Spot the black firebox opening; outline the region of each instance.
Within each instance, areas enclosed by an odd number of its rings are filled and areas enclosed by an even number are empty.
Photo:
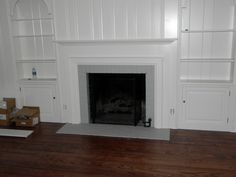
[[[138,74],[134,73],[130,74],[117,73],[113,74],[107,73],[88,73],[89,99],[90,103],[89,104],[90,122],[93,123],[116,124],[127,125],[137,125],[140,120],[145,120],[145,99],[146,95],[145,86],[145,74]]]

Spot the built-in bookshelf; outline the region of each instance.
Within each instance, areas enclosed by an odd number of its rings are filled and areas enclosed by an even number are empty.
[[[19,0],[15,2],[14,7],[12,11],[12,29],[14,44],[18,79],[23,80],[32,79],[32,68],[35,68],[37,73],[37,78],[39,81],[41,80],[50,79],[49,80],[57,78],[56,66],[56,62],[55,45],[53,41],[55,40],[53,20],[53,16],[49,10],[48,4],[43,0]]]
[[[205,83],[229,83],[233,81],[235,54],[235,8],[235,0],[180,0],[180,30],[179,37],[180,43],[180,79],[182,82]]]

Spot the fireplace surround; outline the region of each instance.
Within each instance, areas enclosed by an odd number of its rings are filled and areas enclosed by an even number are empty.
[[[176,97],[175,96],[176,87],[175,82],[176,81],[175,68],[176,44],[175,39],[161,39],[157,40],[140,40],[106,41],[70,41],[66,40],[56,41],[58,50],[58,79],[61,104],[61,113],[63,122],[74,123],[72,124],[81,123],[85,121],[83,114],[84,110],[81,109],[81,105],[86,105],[81,91],[79,79],[80,75],[78,69],[79,66],[87,65],[92,66],[106,66],[111,65],[115,66],[119,65],[126,66],[152,66],[154,69],[154,76],[153,80],[154,90],[153,104],[154,109],[152,126],[159,128],[176,127],[176,119],[172,118],[174,116],[170,114],[170,108],[174,107]]]
[[[154,85],[155,67],[152,65],[78,65],[79,92],[80,96],[80,102],[84,104],[80,104],[81,116],[81,122],[84,123],[94,123],[94,115],[91,114],[91,102],[89,90],[89,78],[88,76],[92,74],[107,74],[111,76],[112,74],[117,76],[118,74],[122,75],[123,79],[131,79],[130,75],[135,74],[140,75],[144,75],[144,82],[145,86],[144,93],[145,99],[144,97],[145,103],[143,121],[147,121],[150,117],[153,121],[154,119]],[[119,120],[115,120],[110,122],[108,121],[107,123],[110,123],[117,124]],[[126,123],[121,121],[120,124],[132,124],[131,122],[126,122]],[[139,119],[137,114],[134,118],[141,120],[141,119],[140,117]],[[105,122],[101,121],[101,120],[96,123],[105,123]],[[125,83],[127,84],[132,81],[129,81]],[[124,89],[126,90],[129,88],[127,87]],[[96,89],[99,89],[98,85]],[[136,122],[134,124],[135,125],[138,123]],[[107,82],[107,86],[109,85]],[[122,115],[121,118],[119,119],[122,119]],[[150,125],[153,126],[154,124]],[[113,117],[115,116],[114,114]]]

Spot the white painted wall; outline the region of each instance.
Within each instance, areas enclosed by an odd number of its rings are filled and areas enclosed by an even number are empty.
[[[16,73],[15,64],[12,53],[12,47],[11,47],[9,22],[8,17],[9,11],[7,10],[10,10],[7,5],[6,0],[1,0],[0,3],[0,97],[16,97]]]
[[[76,40],[87,40],[110,39],[131,39],[154,38],[177,38],[177,0],[69,0],[54,0],[54,6],[56,37],[57,39]]]

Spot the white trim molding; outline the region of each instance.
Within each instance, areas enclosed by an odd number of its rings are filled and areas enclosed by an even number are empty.
[[[151,57],[152,58],[146,57],[147,58],[126,57],[122,58],[118,57],[121,60],[118,62],[116,57],[106,57],[72,57],[67,59],[67,65],[68,75],[70,85],[69,86],[71,114],[71,123],[80,123],[81,121],[80,114],[81,116],[80,109],[80,100],[79,89],[78,66],[81,65],[150,65],[154,66],[155,70],[154,75],[155,73],[154,80],[154,88],[155,92],[153,93],[155,98],[154,99],[154,127],[157,128],[161,128],[162,122],[162,99],[163,101],[162,94],[163,96],[162,91],[163,83],[162,79],[163,75],[162,72],[163,65],[162,67],[163,58],[155,57],[157,58]]]

